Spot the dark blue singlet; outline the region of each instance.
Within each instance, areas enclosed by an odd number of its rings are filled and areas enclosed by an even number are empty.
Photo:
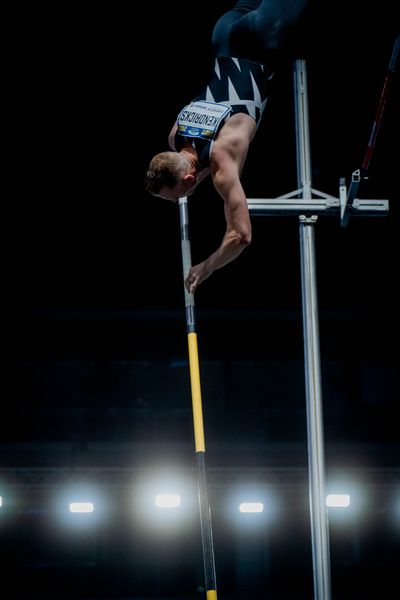
[[[228,105],[232,108],[229,116],[238,113],[244,113],[253,117],[258,124],[266,104],[270,88],[270,83],[273,73],[275,61],[284,50],[296,23],[306,7],[308,0],[238,0],[233,9],[222,15],[217,22],[213,31],[212,42],[215,58],[214,69],[209,81],[193,100],[202,100]],[[175,146],[178,151],[189,142],[195,146],[202,166],[208,166],[212,141],[185,137],[178,134],[175,137]]]
[[[231,111],[227,118],[230,118],[233,114],[244,113],[252,117],[258,124],[266,104],[268,96],[268,85],[273,73],[265,66],[245,59],[229,57],[217,57],[215,61],[213,73],[208,83],[200,91],[193,100],[203,100],[230,106]],[[175,146],[178,152],[188,142],[195,146],[202,166],[208,166],[212,141],[184,136],[177,133],[175,137]]]

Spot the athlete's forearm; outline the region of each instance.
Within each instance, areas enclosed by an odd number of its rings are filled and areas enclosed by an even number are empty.
[[[237,232],[232,232],[225,235],[220,247],[204,261],[194,266],[190,269],[185,281],[186,288],[190,293],[194,293],[198,285],[208,278],[213,272],[229,263],[239,256],[246,246],[250,244],[250,239],[241,237]]]
[[[245,237],[234,231],[232,232],[227,232],[224,237],[221,244],[218,249],[207,258],[204,262],[206,270],[212,272],[224,266],[237,258],[250,243],[250,237]]]

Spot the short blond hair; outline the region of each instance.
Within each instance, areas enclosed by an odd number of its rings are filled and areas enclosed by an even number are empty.
[[[154,156],[149,165],[145,179],[145,186],[147,191],[154,195],[158,194],[163,186],[164,187],[173,188],[179,181],[179,177],[183,170],[182,164],[180,160],[180,156],[176,152],[170,151],[165,151]]]

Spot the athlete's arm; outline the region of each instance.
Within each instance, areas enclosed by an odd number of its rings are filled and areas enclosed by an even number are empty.
[[[224,136],[223,143],[216,145],[212,157],[212,175],[214,187],[224,201],[224,209],[226,224],[226,232],[219,247],[207,259],[191,268],[186,279],[186,287],[190,293],[194,292],[199,284],[209,277],[213,272],[229,263],[239,256],[246,247],[250,244],[252,231],[246,196],[240,181],[240,172],[247,154],[249,142],[246,136],[239,138],[232,136],[228,137]]]

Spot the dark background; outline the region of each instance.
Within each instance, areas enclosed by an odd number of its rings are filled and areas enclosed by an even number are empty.
[[[10,598],[138,599],[192,599],[205,597],[196,497],[190,503],[192,514],[183,525],[149,527],[139,510],[144,481],[161,471],[169,477],[186,477],[195,490],[195,462],[183,290],[178,207],[145,193],[143,179],[150,157],[167,147],[167,137],[177,112],[196,92],[211,63],[210,33],[217,18],[232,4],[228,2],[193,4],[175,1],[157,7],[116,4],[25,8],[7,15],[7,124],[10,130],[3,166],[6,184],[3,229],[5,236],[3,412],[0,429],[0,542]],[[219,596],[225,600],[240,598],[302,600],[313,596],[308,483],[298,218],[254,217],[252,245],[237,260],[214,274],[196,292],[196,310],[207,455]],[[327,485],[354,489],[354,507],[343,520],[330,511],[332,590],[334,600],[377,598],[374,586],[395,590],[399,557],[400,481],[398,418],[399,379],[398,364],[399,315],[398,266],[399,193],[398,189],[399,89],[398,72],[389,93],[367,180],[361,184],[358,197],[389,199],[389,216],[353,219],[343,228],[338,217],[321,217],[315,226]],[[395,4],[385,0],[368,8],[363,2],[312,2],[293,41],[295,56],[307,60],[313,188],[337,196],[340,176],[349,179],[364,157],[398,28]],[[275,87],[242,174],[247,197],[274,197],[297,189],[291,57],[275,76]],[[205,182],[188,203],[193,263],[200,261],[217,247],[224,233],[223,206],[209,182]],[[57,522],[57,499],[64,488],[79,483],[96,487],[108,497],[109,509],[97,523],[81,531]],[[246,484],[277,500],[277,514],[256,523],[235,521],[229,510],[238,486]]]

